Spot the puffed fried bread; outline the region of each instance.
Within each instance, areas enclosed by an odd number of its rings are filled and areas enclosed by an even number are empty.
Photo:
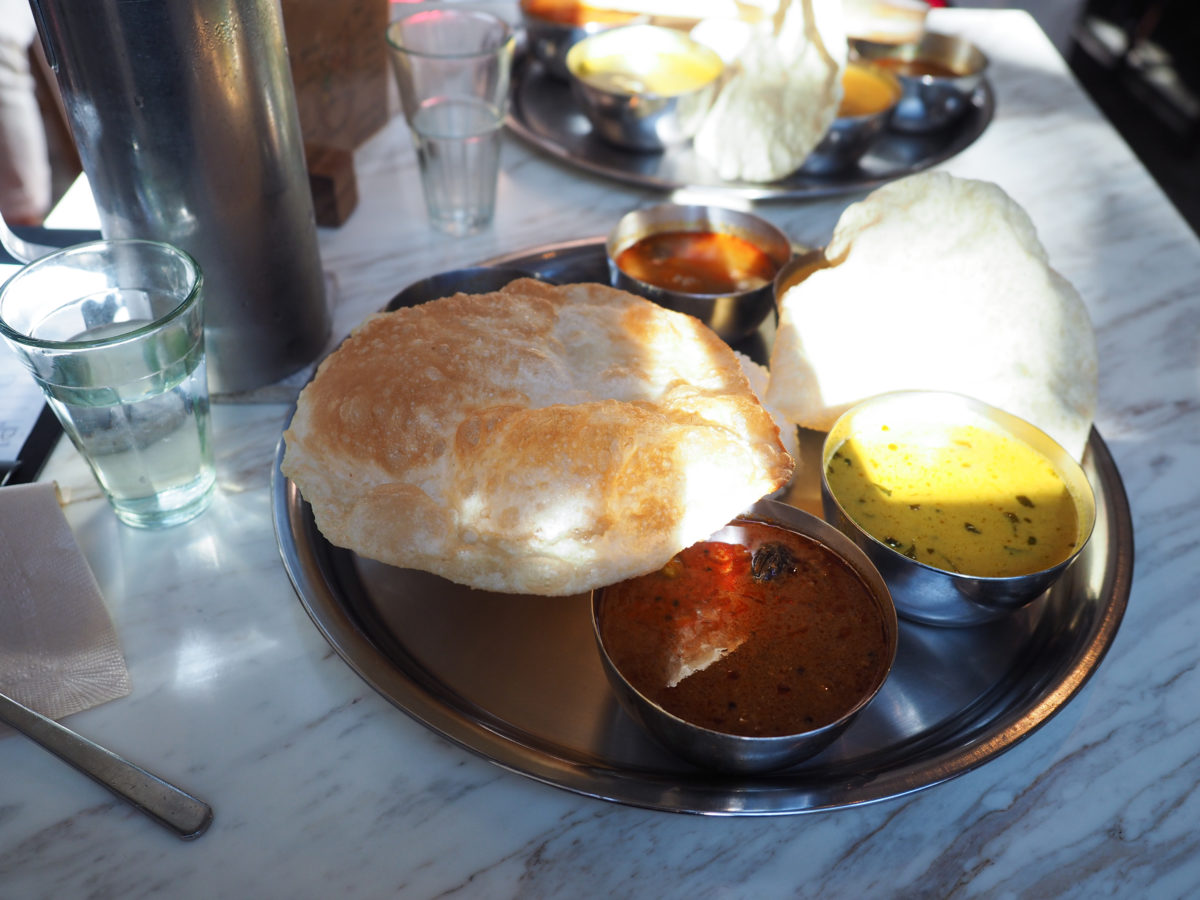
[[[770,365],[771,377],[764,401],[804,427],[826,431],[846,408],[875,394],[902,389],[946,390],[971,395],[1039,426],[1079,460],[1086,447],[1098,399],[1098,349],[1087,307],[1073,286],[1051,266],[1028,213],[996,184],[930,171],[891,182],[843,211],[826,251],[826,265],[786,291],[779,301],[780,319]]]
[[[836,118],[842,95],[842,75],[848,54],[839,0],[780,0],[772,19],[754,30],[745,45],[727,65],[728,74],[694,141],[694,151],[724,179],[731,181],[771,182],[795,171],[820,142]]]
[[[772,418],[755,397],[733,351],[702,323],[625,292],[595,283],[555,286],[523,278],[492,294],[454,296],[369,317],[323,363],[301,394],[288,431],[282,471],[298,485],[322,533],[333,543],[387,564],[430,571],[462,584],[499,592],[570,595],[654,570],[683,548],[710,535],[756,500],[787,482],[793,468]]]

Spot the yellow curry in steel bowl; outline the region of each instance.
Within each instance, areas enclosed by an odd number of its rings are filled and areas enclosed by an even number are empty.
[[[1095,497],[1081,466],[1046,434],[1025,421],[969,397],[945,392],[903,391],[873,397],[847,411],[830,430],[823,450],[822,495],[827,518],[861,545],[888,581],[899,613],[915,620],[947,625],[972,624],[998,617],[1031,602],[1063,574],[1089,539],[1095,520]]]
[[[1056,565],[1072,555],[1080,543],[1079,518],[1074,499],[1058,471],[1046,456],[1012,435],[971,424],[907,424],[902,422],[852,434],[835,450],[825,469],[831,490],[859,525],[893,549],[921,562],[950,571],[989,577],[1024,575]]]

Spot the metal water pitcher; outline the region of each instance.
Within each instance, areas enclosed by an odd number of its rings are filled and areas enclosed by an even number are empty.
[[[199,261],[205,276],[206,334],[210,388],[217,393],[237,393],[270,384],[310,364],[323,350],[330,328],[311,197],[279,0],[30,0],[47,56],[57,76],[73,137],[99,211],[102,233],[106,238],[147,237],[183,247]]]

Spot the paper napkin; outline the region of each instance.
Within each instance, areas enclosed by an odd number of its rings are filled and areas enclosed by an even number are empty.
[[[128,694],[131,688],[127,667],[110,618],[94,576],[60,508],[54,483],[35,483],[0,488],[0,690],[30,708],[56,719]]]

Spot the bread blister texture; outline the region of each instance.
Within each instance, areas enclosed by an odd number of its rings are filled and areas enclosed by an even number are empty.
[[[301,395],[286,437],[282,472],[297,484],[325,538],[337,545],[391,565],[426,570],[471,587],[501,592],[568,596],[658,569],[681,549],[709,536],[758,499],[786,483],[794,467],[773,420],[756,398],[734,352],[701,322],[600,283],[554,286],[521,278],[497,293],[454,296],[369,317],[325,360]]]

